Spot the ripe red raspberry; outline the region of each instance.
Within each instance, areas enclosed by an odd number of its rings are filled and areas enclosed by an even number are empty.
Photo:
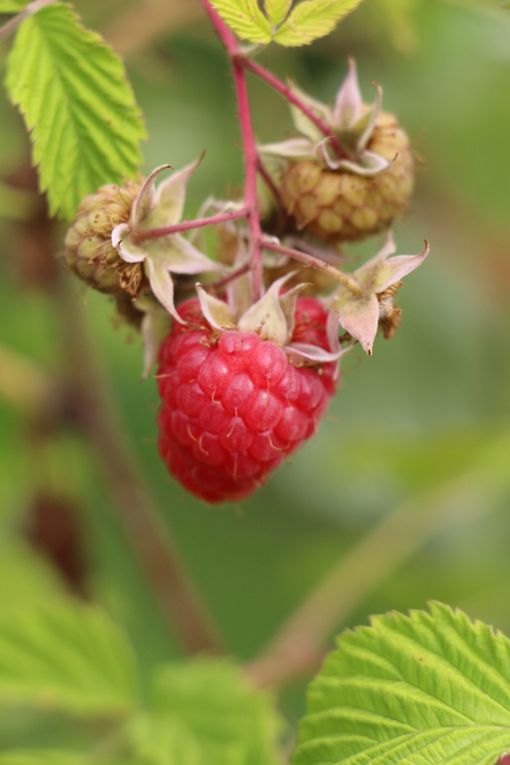
[[[297,367],[290,363],[283,349],[252,332],[212,330],[201,313],[198,299],[190,299],[178,307],[187,325],[176,324],[161,346],[159,361],[158,383],[162,404],[159,416],[159,450],[162,458],[175,478],[192,493],[208,502],[235,501],[246,497],[264,483],[271,471],[313,434],[336,388],[336,363],[329,363],[311,367]],[[329,350],[326,329],[327,312],[315,298],[299,298],[297,303],[293,341],[311,343]]]

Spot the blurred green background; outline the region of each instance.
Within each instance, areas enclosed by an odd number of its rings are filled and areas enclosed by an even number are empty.
[[[378,339],[372,360],[354,352],[344,361],[342,386],[318,434],[251,499],[238,507],[211,508],[190,497],[170,478],[156,454],[157,398],[154,381],[140,382],[141,350],[137,337],[115,324],[113,307],[105,297],[72,286],[123,421],[127,443],[133,448],[163,521],[169,525],[226,639],[229,651],[242,658],[252,658],[305,593],[374,526],[401,505],[411,514],[421,502],[432,512],[446,506],[436,532],[399,571],[382,580],[349,613],[348,624],[366,622],[369,613],[423,606],[430,597],[446,601],[510,631],[508,585],[510,574],[510,13],[493,0],[368,0],[327,39],[298,51],[271,48],[261,59],[282,76],[289,75],[317,97],[331,100],[344,73],[347,54],[355,55],[367,98],[374,80],[384,85],[386,109],[396,112],[411,135],[419,159],[417,191],[410,214],[396,229],[399,253],[417,253],[426,237],[433,245],[430,260],[407,280],[400,299],[406,315],[394,341]],[[22,217],[30,199],[11,190],[26,161],[27,143],[20,119],[2,93],[0,97],[0,463],[0,592],[3,604],[33,602],[54,597],[61,585],[46,558],[33,548],[51,537],[77,586],[126,626],[147,670],[178,651],[120,527],[93,451],[75,428],[46,431],[26,406],[22,388],[35,372],[54,375],[62,361],[62,316],[45,286],[45,271],[27,243]],[[204,196],[238,191],[243,178],[232,85],[224,56],[195,0],[120,2],[76,2],[87,23],[100,30],[124,54],[150,136],[144,148],[147,169],[166,161],[180,167],[206,148],[207,156],[191,187],[188,214],[194,213]],[[261,83],[251,83],[257,134],[262,141],[283,139],[291,128],[287,106]],[[303,708],[303,687],[298,683],[286,699],[287,710],[294,716]],[[64,542],[47,529],[51,517]],[[375,252],[377,241],[362,246],[364,254]],[[354,265],[360,248],[348,250]],[[3,63],[8,47],[4,41],[0,54]]]

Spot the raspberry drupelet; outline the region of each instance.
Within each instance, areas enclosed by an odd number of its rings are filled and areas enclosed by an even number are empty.
[[[159,451],[170,472],[190,492],[211,503],[242,500],[264,483],[271,471],[313,434],[336,388],[337,362],[298,367],[291,363],[282,347],[262,339],[257,333],[234,330],[214,331],[203,317],[198,299],[190,299],[179,307],[180,314],[188,323],[184,325],[176,324],[161,346],[159,360],[158,383],[162,404],[159,416]],[[327,313],[319,301],[313,298],[298,298],[292,341],[310,343],[329,350],[326,328]]]

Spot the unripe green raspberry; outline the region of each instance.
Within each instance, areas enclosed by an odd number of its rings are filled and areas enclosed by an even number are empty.
[[[280,188],[282,199],[289,215],[293,216],[299,229],[306,230],[324,240],[335,241],[358,240],[375,234],[387,228],[395,218],[402,216],[408,207],[414,185],[414,161],[408,137],[391,114],[381,113],[378,117],[367,149],[392,162],[388,168],[373,176],[358,175],[345,169],[333,170],[325,167],[319,160],[309,159],[290,162],[281,177]]]
[[[128,222],[133,202],[140,188],[140,182],[128,181],[123,187],[112,184],[103,186],[96,192],[84,198],[80,205],[76,216],[66,235],[65,244],[65,259],[70,269],[81,279],[93,288],[105,293],[115,295],[126,293],[134,297],[138,294],[143,278],[142,265],[138,263],[132,264],[123,261],[111,243],[111,234],[116,225]]]

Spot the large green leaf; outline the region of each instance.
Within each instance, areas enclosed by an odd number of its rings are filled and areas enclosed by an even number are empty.
[[[393,613],[372,619],[371,626],[345,632],[309,690],[307,714],[300,726],[299,742],[293,759],[295,765],[454,765],[494,765],[499,756],[510,747],[510,639],[480,622],[472,622],[461,612],[435,602],[425,611],[413,611],[409,616]]]
[[[52,214],[59,212],[65,217],[72,217],[81,198],[106,182],[117,182],[136,173],[140,163],[140,142],[144,135],[142,120],[120,59],[98,35],[85,29],[74,12],[66,5],[58,3],[43,9],[20,25],[8,62],[7,86],[12,101],[19,106],[33,140],[33,158],[39,169],[41,190],[47,191]]]
[[[274,36],[275,41],[285,46],[299,46],[308,44],[314,40],[325,36],[331,32],[339,21],[358,6],[362,0],[305,0],[296,6],[285,22],[277,31]]]
[[[174,765],[178,762],[184,765],[276,765],[279,761],[276,740],[280,725],[278,717],[267,695],[252,688],[240,671],[228,662],[200,660],[192,663],[169,666],[162,670],[157,678],[154,699],[148,714],[136,720],[133,726],[133,739],[138,756],[148,765]]]
[[[96,609],[69,601],[52,606],[30,608],[21,610],[5,609],[0,616],[0,703],[23,704],[50,710],[60,709],[78,714],[100,715],[126,711],[135,706],[137,700],[136,673],[131,649],[124,636],[104,613]]]

